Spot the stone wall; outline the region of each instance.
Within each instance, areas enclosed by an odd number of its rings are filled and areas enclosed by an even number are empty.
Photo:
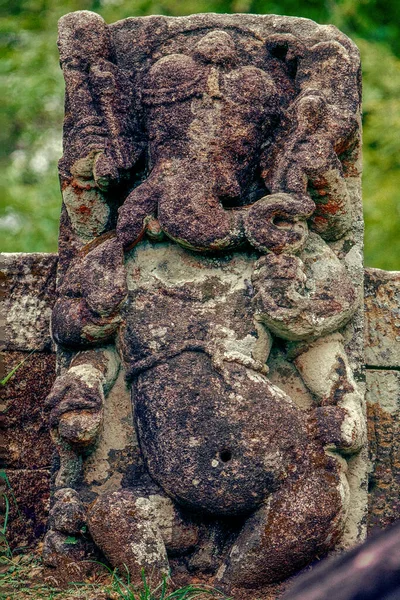
[[[365,269],[365,346],[369,440],[369,448],[371,463],[371,471],[369,481],[369,529],[383,528],[400,517],[400,342],[400,273],[383,271],[378,269]]]
[[[1,316],[1,378],[25,360],[2,388],[0,427],[3,431],[1,457],[13,494],[7,493],[11,499],[11,511],[7,526],[7,537],[11,547],[33,547],[41,540],[46,527],[52,470],[55,460],[43,411],[44,401],[55,378],[55,356],[49,333],[50,313],[55,300],[55,284],[57,256],[52,254],[2,254],[0,273],[2,305]],[[387,272],[377,269],[365,269],[365,312],[367,400],[371,470],[369,488],[369,530],[383,528],[400,517],[400,438],[399,434],[400,412],[400,272]],[[126,456],[119,446],[112,452],[112,426],[107,451],[100,466],[108,473],[104,485],[112,484],[118,472],[126,470],[126,465],[107,464],[107,455],[126,463]],[[0,478],[0,486],[7,487],[6,479]]]
[[[31,547],[41,540],[45,531],[49,506],[51,467],[53,463],[53,449],[48,432],[47,423],[42,414],[44,401],[53,383],[55,376],[55,355],[49,333],[49,325],[51,310],[55,300],[55,287],[57,260],[56,254],[1,254],[0,274],[2,306],[0,315],[1,337],[1,379],[24,360],[14,374],[1,389],[2,460],[13,494],[6,490],[10,503],[10,513],[7,525],[7,539],[12,547]],[[0,484],[7,488],[6,480],[0,478]]]

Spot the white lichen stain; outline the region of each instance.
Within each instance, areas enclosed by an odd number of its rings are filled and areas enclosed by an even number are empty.
[[[103,431],[94,450],[84,463],[84,475],[86,483],[91,486],[96,482],[95,492],[100,494],[107,491],[119,490],[123,474],[111,471],[109,459],[109,455],[112,450],[128,451],[138,445],[133,425],[132,408],[130,394],[124,379],[124,370],[121,369],[114,385],[110,392],[104,405]]]
[[[229,263],[223,259],[216,259],[212,265],[210,258],[202,254],[194,255],[189,253],[178,245],[167,242],[154,244],[148,241],[144,241],[132,250],[126,261],[128,289],[133,290],[138,289],[138,283],[134,276],[135,270],[140,269],[141,276],[139,285],[141,289],[158,287],[161,282],[166,288],[178,288],[191,283],[201,284],[212,278],[217,278],[222,285],[229,286],[230,293],[245,289],[245,280],[250,282],[257,254],[233,253]],[[215,301],[216,297],[210,300]]]
[[[143,519],[146,519],[152,522],[161,531],[164,542],[168,544],[172,541],[173,526],[175,519],[175,511],[173,503],[171,499],[167,497],[155,494],[152,494],[148,498],[142,497],[138,498],[135,502],[135,505]]]
[[[160,532],[155,525],[146,520],[137,523],[136,525],[138,536],[138,541],[132,541],[129,546],[133,556],[138,564],[142,566],[145,565],[156,568],[162,573],[168,574],[168,560],[165,545],[162,539]]]
[[[21,346],[27,349],[31,347],[33,341],[36,347],[36,341],[48,336],[48,325],[51,313],[51,308],[47,306],[46,302],[32,295],[27,294],[17,298],[13,298],[13,302],[7,307],[5,324],[8,338],[12,341],[14,345]]]

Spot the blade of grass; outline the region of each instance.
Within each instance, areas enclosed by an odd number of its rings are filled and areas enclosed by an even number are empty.
[[[7,487],[8,487],[9,492],[8,492],[14,503],[18,514],[18,516],[22,518],[22,515],[19,509],[18,504],[16,499],[11,485],[7,475],[4,469],[0,469],[0,479],[1,479],[5,482]]]
[[[5,504],[4,522],[2,527],[0,531],[3,535],[5,535],[7,528],[8,519],[9,515],[9,507],[10,509],[8,497],[3,492],[2,496],[4,500]]]
[[[30,353],[7,374],[0,382],[1,386],[5,386],[7,383],[16,372],[25,362],[36,350],[37,349],[33,349]]]

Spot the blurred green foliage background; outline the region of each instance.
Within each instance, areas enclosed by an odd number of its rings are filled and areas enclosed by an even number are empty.
[[[182,2],[171,0],[0,0],[2,103],[0,126],[1,146],[1,187],[0,238],[2,251],[56,251],[58,222],[61,200],[57,175],[57,161],[62,152],[61,135],[63,112],[63,83],[56,46],[57,20],[62,15],[73,10],[86,9],[98,12],[109,22],[132,16],[159,14],[175,16],[201,12],[229,13],[233,12],[286,14],[307,17],[321,23],[333,23],[353,39],[360,48],[363,63],[364,85],[364,172],[363,189],[366,221],[365,256],[367,265],[392,270],[400,268],[400,0],[187,0]]]

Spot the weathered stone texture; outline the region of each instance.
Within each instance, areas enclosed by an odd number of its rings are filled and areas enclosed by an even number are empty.
[[[1,254],[0,265],[0,278],[2,305],[0,311],[0,348],[4,349],[26,352],[32,350],[50,350],[51,342],[49,327],[49,320],[55,300],[56,272],[58,257],[54,254],[31,253],[31,254],[17,253],[15,254]]]
[[[93,550],[83,526],[114,567],[127,564],[134,581],[140,572],[167,571],[212,582],[242,598],[244,588],[268,590],[324,554],[353,544],[365,536],[367,451],[364,402],[362,224],[360,188],[360,69],[358,51],[349,39],[335,29],[299,19],[272,16],[198,15],[176,19],[160,17],[129,19],[107,26],[99,15],[82,10],[61,18],[59,33],[60,60],[66,83],[65,145],[59,171],[63,196],[56,300],[53,286],[55,258],[33,257],[26,275],[19,254],[6,260],[5,281],[15,296],[6,305],[6,350],[41,348],[39,372],[26,372],[27,362],[14,377],[15,400],[10,386],[9,407],[19,407],[29,425],[9,440],[11,473],[33,474],[28,458],[38,462],[37,472],[48,477],[48,456],[30,433],[41,420],[30,400],[21,404],[27,386],[39,404],[49,381],[44,351],[52,347],[44,332],[52,303],[52,334],[58,345],[58,376],[46,400],[50,434],[60,459],[44,555],[49,566],[60,567],[65,559],[81,560]],[[394,499],[396,470],[394,432],[397,408],[379,398],[383,388],[397,390],[397,378],[381,380],[370,376],[371,446],[376,463],[372,496],[375,517],[381,526],[398,510]],[[367,299],[376,294],[371,313],[385,303],[384,278],[367,277]],[[381,342],[381,357],[394,370],[396,357]],[[38,507],[45,508],[44,479],[35,493]],[[67,549],[66,536],[78,536],[76,549]],[[40,519],[33,514],[29,531],[40,531]],[[397,328],[395,308],[384,317]],[[380,492],[386,487],[391,494],[383,508]],[[376,341],[370,324],[367,334],[368,344]],[[395,284],[389,280],[390,294],[395,297]],[[18,450],[26,439],[28,453]]]
[[[368,425],[369,448],[371,463],[371,472],[369,478],[369,511],[368,522],[369,530],[383,528],[400,518],[400,272],[388,272],[377,269],[367,268],[365,272],[365,342]]]
[[[10,512],[7,530],[7,539],[12,547],[35,545],[44,533],[47,521],[50,490],[50,473],[54,458],[54,453],[50,440],[48,423],[43,414],[44,401],[52,386],[55,378],[55,355],[52,350],[49,326],[50,316],[55,300],[56,271],[58,256],[53,254],[16,254],[0,254],[1,300],[1,378],[18,366],[14,374],[1,389],[2,455],[2,464],[6,471],[12,490],[4,489],[10,501]]]
[[[376,528],[381,529],[400,518],[400,367],[398,371],[378,370],[367,370],[367,399],[369,446],[371,465],[371,472],[369,478],[369,503],[368,522],[370,531]]]
[[[389,272],[378,269],[368,268],[365,272],[365,313],[366,317],[365,336],[365,358],[367,367],[386,368],[391,367],[400,368],[400,271]]]
[[[179,18],[131,18],[108,26],[99,15],[81,10],[60,19],[58,44],[66,88],[64,155],[59,164],[63,200],[59,244],[58,295],[52,316],[53,337],[59,346],[59,376],[48,398],[52,438],[61,459],[55,488],[73,488],[85,503],[96,498],[89,511],[88,530],[113,565],[129,564],[133,579],[141,565],[149,571],[169,564],[193,577],[213,578],[227,589],[264,587],[282,581],[318,556],[361,539],[365,532],[366,486],[365,416],[363,403],[361,206],[360,185],[360,67],[357,47],[339,31],[307,20],[269,15],[196,15]],[[132,504],[166,496],[173,510],[185,511],[184,523],[196,518],[202,529],[197,552],[184,543],[171,549],[163,527],[154,528],[140,511],[132,515]],[[120,406],[128,419],[125,388],[113,396],[117,370],[107,367],[114,343],[130,389],[137,440],[119,418],[119,457],[104,438],[112,439],[110,407]],[[268,358],[272,348],[273,364],[287,361],[301,381],[288,390],[269,380]],[[55,521],[47,539],[52,549],[63,546]],[[294,391],[303,385],[308,389],[308,406]],[[136,458],[131,474],[124,471],[132,456]]]
[[[55,379],[55,354],[42,352],[32,354],[4,351],[0,356],[6,373],[10,372],[21,360],[26,359],[1,390],[2,394],[1,410],[4,427],[2,438],[3,450],[3,462],[12,490],[12,496],[9,489],[4,490],[9,499],[11,508],[7,530],[7,540],[12,548],[20,546],[35,546],[45,532],[48,515],[50,488],[50,478],[51,468],[54,461],[54,451],[49,437],[48,423],[43,414],[44,401]]]
[[[20,513],[12,502],[7,536],[12,546],[35,544],[41,539],[45,530],[49,506],[49,468],[52,452],[50,448],[47,425],[42,412],[45,398],[55,376],[54,355],[46,353],[35,353],[25,362],[2,390],[8,409],[2,416],[4,435],[8,441],[3,457],[10,465],[7,470]],[[368,529],[383,528],[400,517],[400,486],[399,429],[400,373],[394,370],[367,370],[368,426],[371,464]],[[121,377],[111,393],[106,410],[107,415],[105,436],[88,461],[85,476],[92,489],[102,493],[118,489],[120,485],[129,487],[142,469],[135,444],[130,405],[129,396]],[[304,408],[312,401],[309,394],[293,368],[292,363],[274,359],[276,351],[269,361],[272,380],[298,398],[303,398]],[[380,315],[369,309],[374,296],[370,295],[365,300],[368,331],[375,331],[379,325]],[[379,294],[385,295],[385,280],[389,289],[388,294],[392,294],[397,274],[379,271]],[[28,355],[21,352],[3,352],[5,374]],[[40,281],[33,282],[28,270],[29,282],[41,290],[43,273],[37,272],[34,277]],[[386,305],[386,323],[393,323],[396,315],[390,315],[390,305]],[[365,279],[371,283],[371,271],[378,271],[367,269]],[[206,560],[203,545],[199,545],[202,561]],[[17,256],[20,269],[23,257]],[[47,260],[54,263],[56,257],[52,256]],[[396,312],[397,307],[395,303],[391,307]],[[17,268],[8,263],[12,271]],[[30,256],[25,254],[29,265]],[[271,597],[275,597],[275,592],[271,591]],[[48,318],[48,310],[43,318]],[[380,334],[384,339],[384,329]],[[26,286],[21,282],[22,290]],[[367,346],[367,355],[371,349]],[[50,288],[54,282],[49,281]]]
[[[36,546],[38,542],[42,540],[47,527],[49,508],[50,486],[50,472],[46,469],[7,469],[7,474],[12,490],[13,496],[10,495],[10,491],[6,490],[10,503],[10,512],[6,535],[12,549],[21,547],[25,549]]]
[[[45,399],[51,389],[55,376],[55,354],[39,352],[30,355],[20,352],[2,352],[5,370],[8,373],[24,359],[25,361],[2,389],[2,400],[5,409],[4,418],[6,428],[5,433],[5,444],[8,450],[5,462],[7,469],[50,469],[53,458],[53,451],[50,439],[48,423],[44,420],[43,409]]]

